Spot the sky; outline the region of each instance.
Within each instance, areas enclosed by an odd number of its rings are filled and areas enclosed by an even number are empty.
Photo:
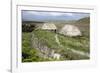
[[[22,13],[22,21],[63,21],[74,20],[78,20],[85,17],[89,17],[91,15],[89,13],[85,13],[71,12],[48,12],[44,11],[46,12],[42,11],[29,11],[23,10]]]

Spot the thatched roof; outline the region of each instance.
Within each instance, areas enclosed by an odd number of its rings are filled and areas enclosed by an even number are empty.
[[[44,23],[42,27],[41,28],[41,29],[48,30],[56,30],[58,28],[54,25],[56,24],[50,23]]]

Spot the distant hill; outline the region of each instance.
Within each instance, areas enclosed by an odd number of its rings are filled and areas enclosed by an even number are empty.
[[[79,23],[84,24],[82,23],[86,24],[89,24],[90,22],[90,17],[87,17],[80,19],[76,22]]]
[[[80,19],[75,22],[75,24],[78,28],[79,26],[79,28],[83,33],[84,34],[88,36],[89,36],[90,30],[90,17],[86,17],[81,19]]]
[[[34,24],[32,25],[37,24],[43,23],[45,22],[33,21],[22,21],[22,24]]]

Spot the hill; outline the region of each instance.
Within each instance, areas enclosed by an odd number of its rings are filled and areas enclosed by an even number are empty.
[[[82,18],[77,21],[77,23],[84,24],[89,24],[90,22],[90,17],[84,17],[86,18]]]
[[[75,24],[78,28],[79,26],[79,28],[83,34],[84,35],[88,37],[89,39],[90,33],[90,17],[86,17],[81,19],[80,18],[77,22],[76,20]]]
[[[22,39],[23,45],[23,50],[22,50],[24,55],[23,58],[23,60],[21,61],[25,62],[32,61],[30,62],[38,61],[36,62],[41,61],[54,61],[57,59],[53,59],[51,54],[52,54],[53,49],[56,52],[54,53],[59,53],[61,56],[60,60],[59,58],[60,62],[62,60],[78,60],[85,59],[89,59],[89,39],[84,36],[82,37],[66,37],[57,33],[49,31],[39,30],[34,30],[33,32],[29,34],[30,33],[23,33],[23,41]],[[28,57],[24,57],[26,52],[26,55],[28,52]],[[29,48],[27,47],[25,48],[26,45],[30,47]],[[59,43],[57,41],[58,39]],[[27,38],[28,37],[30,38]],[[31,53],[33,54],[30,54]]]
[[[44,30],[39,30],[41,29],[34,30],[33,28],[36,28],[36,25],[40,26],[41,25],[45,22],[24,22],[25,24],[28,23],[26,24],[31,24],[30,26],[28,25],[24,25],[23,23],[24,27],[23,25],[22,27],[24,31],[22,33],[22,62],[32,62],[49,61],[57,61],[57,59],[54,59],[52,55],[53,51],[56,53],[61,55],[60,59],[59,59],[60,61],[69,60],[76,60],[89,59],[90,57],[89,58],[90,48],[90,39],[89,41],[90,37],[89,38],[90,34],[90,19],[89,17],[85,17],[85,18],[80,19],[76,21],[70,22],[70,25],[74,25],[78,27],[79,27],[80,31],[82,32],[82,36],[70,37],[59,34],[58,32],[56,33],[52,31]],[[58,29],[57,31],[59,31],[59,29],[60,29],[65,25],[69,24],[69,21],[68,23],[66,22],[61,23],[59,22],[55,22],[55,26],[56,25]],[[30,30],[31,27],[32,29]]]

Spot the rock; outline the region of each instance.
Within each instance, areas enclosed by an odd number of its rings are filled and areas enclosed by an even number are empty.
[[[52,57],[51,52],[52,54],[52,49],[47,46],[48,45],[42,44],[46,42],[44,41],[40,41],[39,38],[35,37],[34,33],[33,35],[32,33],[32,39],[31,37],[32,44],[32,48],[33,48],[37,50],[38,50],[39,56],[44,58],[48,58]]]
[[[82,34],[78,27],[73,25],[65,25],[60,31],[59,33],[64,35],[67,36],[81,36]]]
[[[57,53],[54,53],[53,58],[59,60],[60,59],[61,55]]]

